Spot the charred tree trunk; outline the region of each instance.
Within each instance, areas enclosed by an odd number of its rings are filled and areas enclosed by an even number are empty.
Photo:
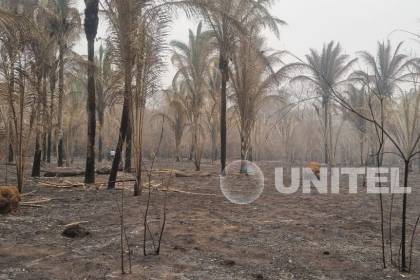
[[[14,159],[13,147],[11,143],[7,146],[9,146],[8,151],[8,163],[12,163]]]
[[[34,121],[35,125],[35,148],[33,160],[32,170],[31,177],[40,177],[40,169],[41,165],[42,153],[40,141],[41,134],[40,129],[44,115],[43,112],[43,93],[41,89],[42,75],[43,74],[39,74],[37,78],[37,91],[36,110]]]
[[[10,118],[8,114],[9,119],[8,126],[8,132],[7,130],[8,136],[8,163],[12,163],[14,160],[14,150],[13,146],[12,141],[16,141],[18,139],[13,139],[13,125],[17,126],[17,121],[13,122],[11,116]],[[11,62],[10,69],[10,81],[8,85],[9,96],[12,96],[14,91],[15,85],[14,62]],[[11,105],[9,105],[9,113],[10,115]],[[17,130],[17,127],[14,128]],[[18,135],[15,136],[18,137]],[[16,156],[18,155],[17,153]]]
[[[60,41],[59,44],[59,63],[58,88],[59,92],[58,99],[58,127],[59,131],[58,138],[58,148],[57,163],[59,167],[63,166],[64,151],[63,134],[63,123],[62,119],[63,115],[63,109],[64,87],[64,43]]]
[[[40,148],[39,137],[39,136],[40,135],[36,135],[36,140],[34,157],[31,176],[34,177],[40,177],[41,162],[41,158],[42,152]],[[38,132],[36,133],[38,134]]]
[[[221,96],[220,119],[220,129],[221,149],[220,153],[221,159],[221,170],[223,174],[226,164],[226,159],[227,137],[227,123],[226,125],[227,119],[227,83],[229,76],[228,72],[229,62],[225,52],[221,51],[219,62],[219,68],[221,72]]]
[[[112,166],[108,182],[108,189],[115,189],[115,182],[117,177],[118,169],[121,160],[121,156],[123,147],[127,134],[127,129],[129,125],[129,102],[131,102],[131,82],[132,80],[131,69],[127,69],[126,71],[123,108],[121,120],[119,134],[117,146],[115,150],[115,156],[113,160]]]
[[[88,80],[87,91],[88,89],[87,107],[88,111],[87,146],[85,177],[85,183],[95,183],[95,147],[96,125],[96,106],[95,83],[94,47],[94,44],[98,26],[98,6],[99,0],[85,0],[85,31],[88,44],[88,73],[87,71]]]

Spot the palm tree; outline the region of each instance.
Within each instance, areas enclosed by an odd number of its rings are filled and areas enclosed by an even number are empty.
[[[98,122],[98,145],[97,149],[98,161],[101,162],[103,158],[103,130],[104,126],[105,116],[106,109],[113,105],[117,100],[117,98],[122,91],[121,81],[121,77],[120,72],[116,71],[111,68],[112,56],[111,52],[112,52],[111,48],[105,47],[101,45],[99,49],[99,55],[97,56],[96,65],[97,70],[95,75],[96,83],[96,107]]]
[[[411,72],[407,71],[409,66],[417,67],[416,63],[419,59],[411,59],[406,55],[401,53],[401,48],[404,42],[400,42],[393,52],[390,41],[385,42],[377,42],[377,52],[376,57],[366,51],[359,52],[361,60],[366,63],[368,70],[366,71],[355,71],[351,78],[361,81],[374,94],[379,98],[391,97],[395,92],[397,90],[402,90],[400,86],[402,83],[407,82],[407,79],[416,75]]]
[[[58,145],[58,167],[63,165],[64,148],[63,137],[63,109],[64,87],[64,75],[65,61],[64,57],[69,48],[70,43],[75,40],[79,33],[81,24],[81,21],[79,13],[77,9],[72,7],[70,0],[54,0],[49,2],[47,6],[42,9],[48,19],[47,29],[55,36],[57,42],[59,54],[58,57],[58,107],[57,114],[59,134]]]
[[[209,77],[207,83],[207,98],[206,105],[204,110],[206,115],[206,121],[209,131],[211,139],[211,156],[212,162],[217,160],[218,156],[217,147],[217,139],[219,132],[219,125],[220,123],[218,119],[220,108],[219,109],[220,99],[219,92],[221,85],[221,77],[216,64],[211,64],[209,72]]]
[[[357,59],[349,60],[349,56],[342,53],[342,49],[339,43],[332,41],[329,43],[324,45],[321,53],[314,49],[310,49],[310,54],[306,55],[306,62],[299,62],[290,64],[286,67],[288,72],[293,69],[298,69],[307,73],[295,76],[291,81],[309,81],[315,88],[316,92],[321,98],[321,104],[323,111],[323,127],[324,149],[324,160],[326,164],[330,164],[330,153],[332,142],[332,133],[330,109],[332,96],[333,92],[332,91],[347,81],[347,74]]]
[[[374,95],[379,102],[379,112],[378,123],[374,123],[377,129],[378,127],[380,132],[378,136],[379,146],[377,154],[377,163],[379,167],[382,163],[382,157],[385,139],[384,123],[385,121],[385,101],[392,97],[397,90],[402,92],[400,85],[404,83],[407,79],[418,75],[418,71],[412,72],[408,71],[409,67],[413,67],[418,70],[418,59],[411,59],[406,55],[401,53],[402,41],[393,51],[390,41],[385,42],[378,42],[376,57],[365,51],[359,53],[361,58],[366,64],[369,70],[365,71],[356,71],[352,77],[356,80],[362,81],[363,85]],[[401,270],[404,271],[407,269],[406,262],[406,221],[407,193],[403,194],[401,237]],[[412,134],[410,138],[408,153],[414,151],[416,144],[412,148],[413,142],[416,140]],[[402,155],[405,162],[405,173],[408,172],[408,166],[410,153]],[[413,123],[418,124],[413,119]],[[383,260],[385,258],[383,253]]]
[[[85,23],[84,21],[85,32],[88,44],[88,83],[87,87],[88,93],[87,104],[88,116],[87,147],[86,164],[85,183],[95,183],[95,146],[96,124],[96,106],[95,83],[95,66],[94,44],[98,26],[98,8],[99,0],[85,0],[86,9],[85,10]]]
[[[351,113],[346,110],[343,110],[344,118],[350,121],[359,134],[359,152],[360,166],[365,166],[367,162],[365,147],[366,138],[367,130],[367,121]],[[351,106],[359,111],[364,112],[366,111],[366,91],[365,87],[358,88],[353,84],[349,85],[349,90],[348,94],[349,96],[348,101]]]
[[[49,59],[47,63],[47,69],[48,73],[47,74],[48,78],[49,90],[49,110],[48,114],[49,118],[48,123],[47,140],[47,144],[46,151],[47,155],[46,161],[50,163],[51,161],[51,156],[53,149],[53,140],[52,135],[53,137],[54,121],[54,115],[55,101],[54,103],[55,96],[55,92],[57,80],[57,69],[58,65],[57,50],[58,46],[56,40],[51,47],[51,54],[49,55]]]
[[[106,2],[107,7],[106,11],[112,27],[113,29],[112,39],[116,53],[116,60],[124,76],[124,99],[120,127],[115,156],[113,160],[110,176],[109,175],[108,188],[110,189],[114,188],[118,170],[122,154],[123,144],[132,142],[129,139],[127,142],[127,135],[130,124],[130,117],[132,105],[131,106],[133,73],[133,69],[135,58],[135,52],[134,48],[135,42],[135,29],[138,23],[137,18],[141,13],[143,7],[139,1],[133,0],[111,0]]]
[[[257,35],[259,29],[249,30],[248,36],[242,36],[239,40],[237,50],[233,56],[230,74],[232,82],[234,106],[239,119],[238,124],[240,136],[241,148],[240,147],[242,161],[250,159],[251,137],[251,133],[254,129],[257,116],[263,102],[268,96],[272,97],[271,92],[275,90],[283,75],[283,70],[281,67],[278,71],[274,71],[272,67],[280,62],[281,51],[270,54],[263,49],[263,39]],[[241,166],[241,172],[246,172],[245,166]]]
[[[173,87],[165,91],[165,95],[168,108],[167,107],[166,113],[162,112],[156,115],[165,118],[174,134],[175,150],[175,157],[177,162],[180,162],[181,158],[180,151],[180,147],[185,130],[187,126],[187,108],[185,107],[186,97],[183,93],[183,89],[179,87],[173,86]]]
[[[37,110],[36,118],[35,149],[34,158],[32,168],[32,177],[40,177],[40,171],[42,154],[41,145],[41,135],[44,141],[43,149],[45,157],[46,159],[46,131],[48,121],[47,110],[47,84],[46,80],[48,72],[47,72],[49,57],[51,54],[51,48],[54,48],[53,40],[45,31],[43,23],[35,17],[35,22],[38,28],[34,28],[31,33],[28,34],[27,40],[29,49],[32,55],[31,66],[31,78],[29,79],[32,85],[36,90],[38,96],[36,106]]]
[[[16,164],[17,184],[19,192],[22,192],[24,179],[26,153],[29,146],[25,144],[31,139],[33,128],[36,124],[36,116],[39,92],[32,92],[27,82],[33,77],[29,63],[34,63],[34,60],[30,59],[29,45],[32,41],[31,31],[33,31],[34,22],[27,16],[26,11],[18,11],[12,10],[10,13],[0,9],[0,40],[2,43],[0,49],[1,70],[2,75],[6,82],[6,93],[4,101],[7,104],[11,122],[11,129],[10,129],[14,155]],[[29,10],[33,11],[32,5]]]
[[[149,98],[157,93],[160,89],[160,81],[164,66],[163,58],[162,54],[164,49],[168,25],[169,21],[165,11],[159,8],[155,8],[146,13],[142,13],[137,31],[141,35],[137,37],[136,42],[135,77],[136,84],[132,101],[134,107],[132,111],[132,120],[133,148],[135,162],[136,182],[134,188],[134,195],[139,195],[142,190],[142,172],[143,150],[143,133],[144,117],[146,109],[146,103]],[[156,152],[159,152],[160,144],[159,140]]]
[[[162,12],[164,7],[155,1],[149,0],[106,0],[106,12],[112,27],[111,42],[113,47],[114,61],[124,77],[124,100],[117,146],[108,183],[108,188],[114,188],[124,142],[127,147],[126,151],[130,152],[132,138],[136,138],[137,145],[136,150],[136,163],[137,181],[134,187],[134,195],[140,194],[141,180],[141,139],[144,109],[147,97],[156,92],[161,69],[160,53],[163,43],[167,25],[169,21],[166,14]],[[131,160],[126,157],[126,168]],[[135,87],[133,92],[133,78],[135,78]]]
[[[252,21],[257,22],[261,25],[270,29],[277,35],[279,35],[278,24],[284,24],[284,22],[275,17],[270,14],[269,8],[274,1],[270,0],[234,0],[230,1],[220,0],[210,0],[208,1],[198,1],[198,6],[200,9],[205,22],[214,33],[216,38],[219,52],[219,68],[221,75],[221,96],[220,100],[221,104],[220,115],[221,163],[221,171],[225,170],[226,160],[226,155],[227,107],[227,83],[229,79],[229,63],[235,50],[236,41],[238,33],[246,33],[244,25]]]
[[[201,126],[201,118],[205,93],[205,86],[206,86],[204,77],[208,74],[208,66],[213,51],[213,47],[211,43],[212,36],[212,32],[202,32],[202,23],[200,22],[197,27],[195,35],[192,30],[189,30],[189,42],[188,44],[178,41],[173,41],[170,43],[173,48],[172,62],[177,67],[178,71],[175,76],[174,80],[175,82],[180,78],[184,82],[188,93],[188,100],[187,105],[192,117],[191,122],[194,151],[194,162],[196,170],[200,170],[200,166],[202,154],[202,142],[199,135],[203,133]]]

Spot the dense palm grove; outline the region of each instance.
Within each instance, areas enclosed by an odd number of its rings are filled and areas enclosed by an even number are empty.
[[[281,27],[287,24],[270,13],[271,0],[189,0],[185,1],[113,0],[85,0],[86,8],[82,16],[70,0],[2,0],[0,13],[0,122],[2,149],[5,161],[16,163],[17,183],[20,192],[24,188],[27,162],[32,162],[31,176],[40,177],[42,165],[71,166],[75,158],[84,158],[86,162],[85,183],[95,183],[95,165],[102,162],[110,150],[115,150],[107,188],[114,188],[118,171],[135,172],[137,181],[134,185],[134,195],[142,192],[142,173],[144,160],[156,156],[180,161],[191,160],[198,171],[203,159],[219,161],[222,172],[228,159],[257,160],[281,160],[293,165],[315,159],[330,165],[346,164],[356,166],[381,165],[383,161],[403,163],[405,174],[409,173],[418,152],[420,135],[419,115],[420,93],[417,87],[419,60],[404,53],[401,46],[388,41],[378,42],[377,53],[360,52],[353,57],[344,53],[339,42],[326,42],[320,50],[310,49],[305,58],[299,59],[286,50],[276,50],[276,46],[267,46],[264,30],[279,36]],[[189,33],[188,41],[166,40],[174,12],[201,19],[195,30],[184,30]],[[407,270],[405,216],[402,216],[402,236],[401,270]],[[176,70],[170,86],[163,87],[162,78],[169,63]],[[87,56],[75,53],[72,48],[80,40],[87,40]],[[108,26],[108,38],[96,38],[98,21]],[[402,203],[406,207],[407,196]]]

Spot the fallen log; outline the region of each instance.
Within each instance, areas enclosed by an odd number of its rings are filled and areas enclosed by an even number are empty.
[[[166,190],[162,190],[162,191],[166,191],[171,192],[184,194],[191,195],[208,196],[213,196],[218,197],[218,196],[222,197],[220,195],[208,193],[200,193],[194,192],[184,191],[177,189],[170,189]]]
[[[83,224],[89,223],[89,221],[76,221],[78,222],[74,222],[64,225],[65,228],[72,226]]]
[[[81,176],[85,175],[85,171],[77,169],[58,169],[54,170],[49,170],[45,171],[44,176],[45,177],[72,177]]]
[[[21,202],[20,205],[28,205],[26,206],[33,205],[39,205],[41,203],[46,203],[51,201],[53,199],[46,198],[48,199],[43,199],[28,201]]]
[[[84,170],[76,169],[55,169],[53,170],[45,170],[44,177],[73,177],[86,175]],[[108,175],[112,172],[110,167],[103,167],[101,168],[96,169],[96,174],[101,175]],[[123,167],[119,167],[118,171],[123,171]]]
[[[70,182],[66,181],[62,183],[54,183],[42,181],[40,181],[39,180],[38,185],[43,187],[58,188],[71,188],[84,187],[85,185],[84,183]]]
[[[187,172],[176,170],[174,172],[176,177],[206,177],[211,176],[211,174],[207,172]]]
[[[41,208],[45,207],[45,205],[35,204],[21,204],[22,207],[28,207]]]

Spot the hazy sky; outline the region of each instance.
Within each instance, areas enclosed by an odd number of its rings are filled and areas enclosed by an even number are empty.
[[[357,51],[366,50],[374,53],[376,49],[376,41],[389,39],[394,42],[406,41],[403,49],[409,53],[420,53],[420,42],[413,41],[413,36],[400,32],[391,32],[396,29],[403,29],[420,34],[420,0],[285,0],[278,0],[271,9],[272,14],[285,21],[289,24],[281,28],[281,37],[279,41],[273,36],[269,36],[268,47],[274,49],[285,49],[300,57],[306,54],[309,48],[321,48],[324,42],[328,42],[332,40],[339,41],[347,54],[354,55]],[[169,39],[187,40],[188,28],[194,28],[197,22],[189,22],[181,12],[174,22]],[[75,48],[78,53],[86,54],[85,38],[83,34],[80,41]],[[98,36],[106,36],[106,27],[102,22]],[[76,0],[81,12],[85,6],[83,0]]]

